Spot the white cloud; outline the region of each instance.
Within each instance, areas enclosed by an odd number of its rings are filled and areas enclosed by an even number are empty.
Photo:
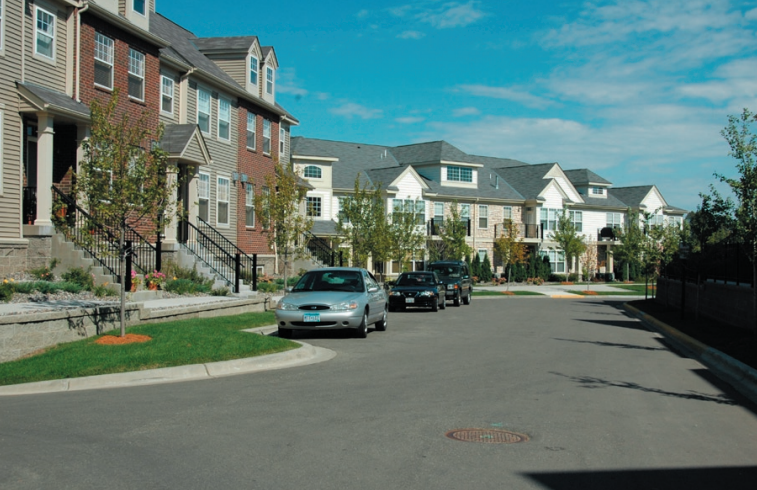
[[[451,2],[443,4],[440,8],[431,9],[417,14],[416,18],[421,21],[429,24],[438,29],[460,27],[464,27],[474,23],[484,17],[485,13],[477,8],[478,1],[470,1],[463,4],[456,2]]]
[[[755,8],[748,11],[744,14],[744,18],[747,20],[757,20],[757,8]]]
[[[453,116],[456,117],[475,116],[480,114],[481,112],[480,110],[474,107],[466,107],[462,108],[458,108],[453,111]]]
[[[417,31],[409,30],[410,31],[405,31],[396,36],[398,37],[396,38],[405,39],[420,39],[424,37],[425,37],[425,33]]]
[[[396,122],[403,124],[414,124],[422,122],[426,119],[425,118],[416,116],[409,116],[405,117],[400,117],[395,119]]]
[[[361,9],[356,15],[357,18],[362,19],[368,17],[370,13],[368,10],[364,9]]]
[[[510,100],[529,107],[542,108],[552,105],[552,101],[541,97],[535,96],[527,92],[513,88],[505,87],[494,87],[483,85],[474,85],[459,85],[457,89],[468,94],[478,96]]]
[[[374,119],[383,117],[383,111],[379,109],[371,109],[356,103],[348,102],[344,102],[340,106],[329,109],[329,111],[333,114],[345,117],[351,119],[354,117],[358,117],[362,119]]]

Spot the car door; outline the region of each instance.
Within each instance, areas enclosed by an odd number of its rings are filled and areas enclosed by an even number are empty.
[[[373,323],[380,320],[386,307],[386,294],[383,289],[379,287],[378,283],[372,275],[368,271],[364,271],[363,275],[366,287],[368,297],[370,314],[369,317],[369,322]]]

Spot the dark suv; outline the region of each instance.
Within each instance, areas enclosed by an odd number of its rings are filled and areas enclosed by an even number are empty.
[[[446,300],[453,300],[456,307],[462,303],[468,305],[471,303],[472,289],[472,282],[469,271],[468,265],[465,261],[451,260],[446,261],[438,261],[430,263],[427,268],[428,271],[436,272],[439,277],[446,284]]]

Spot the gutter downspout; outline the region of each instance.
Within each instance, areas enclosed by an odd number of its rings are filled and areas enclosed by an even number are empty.
[[[81,102],[80,97],[80,75],[81,55],[81,51],[80,47],[81,43],[81,15],[89,9],[90,5],[87,1],[83,8],[77,8],[76,29],[76,44],[75,49],[76,63],[75,70],[76,74],[75,89],[75,99],[77,102]]]

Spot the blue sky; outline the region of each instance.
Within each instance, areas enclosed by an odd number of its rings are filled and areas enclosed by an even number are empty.
[[[442,139],[471,154],[512,158],[529,163],[558,162],[564,169],[589,168],[619,186],[656,184],[671,205],[693,210],[700,201],[698,195],[715,182],[713,171],[735,177],[735,163],[720,133],[730,114],[738,114],[745,106],[757,111],[757,1],[716,0],[518,1],[375,0],[370,2],[318,1],[229,1],[214,10],[201,0],[157,0],[157,11],[200,36],[258,35],[262,44],[274,46],[280,63],[276,99],[302,122],[292,134],[316,138],[394,146]]]

